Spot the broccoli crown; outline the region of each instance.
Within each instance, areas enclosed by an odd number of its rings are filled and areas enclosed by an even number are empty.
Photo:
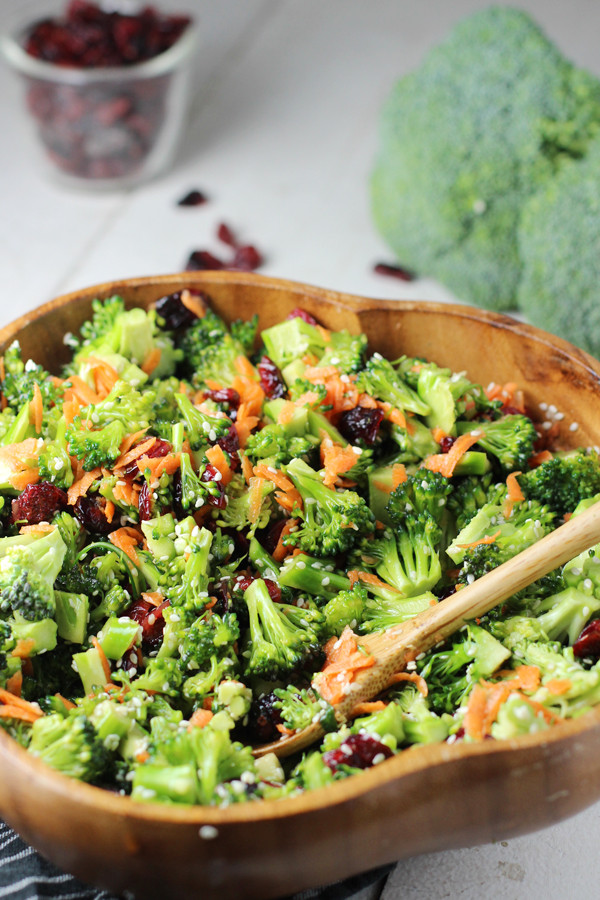
[[[69,429],[68,433],[70,454],[83,461],[83,467],[87,472],[99,467],[111,467],[120,456],[120,446],[126,433],[126,427],[119,421],[115,421],[98,430],[79,430],[75,423]]]
[[[60,402],[63,392],[63,388],[55,383],[48,372],[42,366],[31,361],[23,362],[21,348],[18,342],[13,342],[4,353],[4,376],[0,383],[0,389],[9,407],[17,411],[21,409],[23,404],[32,400],[35,386],[39,387],[42,397],[45,418],[47,418],[48,408]]]
[[[184,511],[190,510],[194,511],[202,507],[213,498],[219,498],[221,494],[218,481],[203,481],[202,477],[206,466],[202,466],[198,473],[194,472],[190,455],[182,452],[180,466],[180,492],[179,501]]]
[[[235,613],[225,613],[223,617],[217,614],[207,614],[197,619],[186,632],[182,642],[179,647],[180,658],[185,669],[191,669],[202,668],[209,664],[212,656],[219,658],[226,656],[235,656],[234,646],[239,637],[239,626]]]
[[[80,330],[80,337],[70,334],[66,337],[66,342],[75,355],[82,349],[88,354],[104,340],[114,327],[117,319],[126,309],[122,298],[115,295],[103,301],[96,299],[92,302],[92,316],[83,323]]]
[[[544,181],[550,185],[557,167],[565,157],[580,157],[600,122],[600,89],[597,80],[569,64],[525,12],[505,7],[491,7],[471,15],[456,26],[445,41],[431,51],[418,69],[398,82],[382,112],[379,151],[371,184],[373,213],[377,227],[405,266],[439,279],[464,299],[489,308],[510,309],[514,304],[521,267],[516,235],[524,202]],[[559,233],[573,239],[572,267],[580,257],[581,235],[565,227],[558,214],[549,226],[542,251],[556,275],[556,252],[548,253]],[[573,304],[566,304],[558,286],[555,301],[565,310],[579,304],[579,287],[574,287]],[[511,95],[510,112],[504,100]]]
[[[177,405],[185,423],[186,434],[191,446],[195,451],[215,443],[229,432],[231,425],[230,418],[211,416],[197,408],[185,394],[177,393],[175,397]]]
[[[28,543],[15,538],[0,539],[0,610],[5,613],[17,613],[30,622],[53,617],[55,606],[53,585],[61,569],[67,550],[58,528],[36,538]]]
[[[87,782],[98,781],[108,766],[109,755],[89,719],[78,711],[64,717],[57,712],[34,721],[29,750],[51,767],[71,777]]]
[[[339,371],[345,374],[356,374],[363,368],[365,355],[367,347],[367,339],[365,334],[351,335],[346,329],[338,332],[330,332],[330,340],[327,344],[324,353],[319,361],[319,367],[325,367],[331,365],[335,366]]]
[[[209,566],[209,559],[212,535],[206,528],[198,529],[191,518],[194,527],[191,533],[183,539],[184,546],[181,554],[168,563],[160,585],[172,606],[185,608],[198,614],[202,611],[208,602]]]
[[[258,675],[268,680],[274,680],[300,667],[313,654],[318,651],[320,640],[319,626],[322,622],[322,617],[314,610],[311,623],[306,617],[306,610],[281,603],[274,603],[263,580],[256,578],[245,591],[243,598],[248,610],[249,620],[249,639],[247,648],[243,655],[247,658],[246,674]]]
[[[250,320],[236,320],[231,323],[230,328],[230,332],[232,337],[241,344],[246,354],[251,354],[254,346],[258,330],[259,319],[258,314],[254,314]]]
[[[70,459],[66,442],[61,442],[55,441],[46,443],[40,452],[38,459],[38,467],[40,480],[50,482],[63,489],[68,489],[73,482],[74,478]]]
[[[220,683],[225,679],[232,679],[238,671],[237,658],[232,654],[233,658],[226,656],[219,658],[213,653],[200,671],[187,678],[183,684],[183,694],[186,699],[196,702],[203,700],[209,695],[214,693]]]
[[[230,528],[240,531],[248,528],[247,535],[252,537],[257,529],[265,528],[270,523],[273,508],[270,496],[274,489],[273,483],[263,480],[260,486],[260,502],[257,515],[256,509],[251,506],[252,496],[243,476],[239,473],[235,473],[226,489],[226,506],[218,511],[217,524],[226,528]]]
[[[390,362],[378,353],[374,353],[367,362],[365,368],[358,376],[357,385],[359,389],[384,402],[388,402],[394,407],[421,415],[426,415],[430,412],[430,408],[408,384]]]
[[[338,491],[325,487],[318,473],[301,460],[295,459],[287,467],[287,473],[300,493],[303,503],[302,522],[297,531],[288,535],[286,541],[309,553],[324,557],[336,555],[350,550],[362,536],[373,531],[375,523],[374,517],[365,500],[356,492],[349,490]]]
[[[461,431],[481,432],[477,442],[485,451],[496,457],[503,471],[507,473],[516,470],[523,470],[527,468],[528,461],[534,451],[534,444],[538,437],[533,422],[527,416],[520,414],[510,414],[490,422],[472,422],[462,428]]]
[[[413,474],[408,476],[391,494],[386,510],[393,524],[401,527],[408,514],[424,514],[430,517],[437,523],[441,522],[448,499],[453,490],[449,479],[439,473],[422,468]]]
[[[292,685],[283,688],[275,688],[273,692],[276,698],[273,704],[274,708],[279,710],[283,724],[287,727],[296,730],[308,727],[311,723],[318,722],[322,724],[335,723],[332,709],[328,703],[317,695],[312,688],[299,688]]]
[[[597,357],[600,353],[600,311],[597,301],[597,262],[600,245],[596,197],[600,163],[600,139],[596,138],[591,144],[586,158],[565,165],[555,178],[533,196],[524,207],[518,234],[520,256],[523,268],[517,298],[519,307],[531,322],[568,340]]]
[[[184,372],[189,375],[194,386],[199,387],[205,385],[207,381],[214,381],[221,385],[230,385],[239,373],[236,364],[237,358],[246,356],[243,344],[226,332],[220,332],[218,338],[209,343],[201,345],[192,344],[192,329],[189,329],[182,343],[182,348],[185,354],[185,367]]]
[[[437,602],[435,595],[429,591],[417,595],[405,596],[395,588],[395,593],[390,593],[384,597],[375,594],[367,598],[363,613],[363,621],[360,628],[362,632],[369,633],[377,631],[383,631],[402,623],[412,618]]]
[[[181,335],[178,340],[178,348],[183,351],[182,369],[192,375],[197,367],[202,361],[204,351],[209,347],[219,344],[228,332],[226,324],[211,308],[207,306],[205,314],[202,318],[197,318]]]
[[[362,622],[367,593],[365,589],[358,581],[351,590],[342,590],[329,600],[321,610],[325,618],[325,632],[327,637],[340,636],[346,625],[355,631]]]
[[[287,464],[296,458],[308,459],[318,444],[318,439],[309,434],[303,435],[293,434],[285,425],[277,424],[268,424],[261,430],[250,435],[247,441],[245,449],[246,456],[254,463],[267,458],[276,467]]]
[[[520,476],[519,482],[526,496],[548,506],[558,517],[574,511],[579,502],[591,498],[600,492],[600,460],[597,451],[578,450],[558,455]]]
[[[371,544],[370,551],[377,561],[376,570],[380,577],[407,596],[413,596],[431,590],[441,578],[441,565],[439,555],[439,544],[441,537],[441,529],[434,519],[426,513],[407,513],[395,533],[388,529]]]
[[[504,490],[503,486],[492,485],[492,475],[489,473],[481,477],[470,475],[457,479],[453,479],[452,490],[448,497],[447,506],[455,521],[459,532],[465,526],[486,503],[495,501],[500,491]]]

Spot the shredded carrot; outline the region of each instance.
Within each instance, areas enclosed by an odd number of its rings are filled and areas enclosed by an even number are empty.
[[[95,636],[92,636],[91,640],[93,647],[97,650],[106,680],[105,685],[111,682],[111,671],[109,662],[103,649],[98,640]]]
[[[408,477],[405,466],[401,463],[393,464],[392,471],[392,489],[395,490],[398,486],[406,481]]]
[[[23,672],[21,668],[8,678],[6,684],[7,690],[12,694],[18,697],[22,696],[21,695],[23,679]]]
[[[42,522],[32,525],[24,525],[20,527],[19,532],[21,534],[44,534],[52,532],[54,530],[55,526],[48,522]]]
[[[526,499],[517,478],[518,475],[523,474],[519,471],[516,472],[511,472],[506,479],[507,490],[507,494],[503,509],[503,514],[505,518],[509,518],[512,514],[513,509],[515,504]]]
[[[277,723],[275,727],[280,734],[284,736],[295,734],[295,730],[287,727],[281,723]]]
[[[517,686],[520,690],[527,691],[532,693],[537,690],[540,685],[541,677],[541,673],[538,666],[519,665],[513,670],[502,670],[497,674],[501,677],[511,682],[512,685]]]
[[[240,453],[239,456],[240,457],[242,473],[247,484],[249,483],[249,481],[253,474],[253,467],[251,462],[245,453]]]
[[[387,483],[377,479],[373,479],[372,484],[379,492],[384,493],[391,493],[393,489],[392,483]]]
[[[162,352],[159,347],[153,347],[148,353],[141,366],[142,371],[149,376],[150,376],[159,365],[161,360]]]
[[[203,728],[210,722],[213,717],[213,713],[210,709],[198,708],[194,712],[190,718],[187,730],[191,731],[195,728]]]
[[[143,541],[143,535],[136,529],[129,526],[125,526],[111,532],[108,536],[109,540],[117,547],[127,554],[137,567],[139,560],[136,550],[136,546],[140,545]]]
[[[326,662],[321,671],[315,676],[314,683],[321,696],[331,704],[339,703],[344,697],[351,684],[355,679],[358,672],[375,665],[375,658],[360,651],[358,647],[357,637],[347,625],[339,638],[331,638],[325,646]]]
[[[104,508],[104,512],[106,519],[109,524],[113,522],[114,516],[116,510],[114,502],[110,500],[106,500]]]
[[[428,687],[424,678],[416,672],[401,672],[400,673],[396,673],[389,679],[388,684],[389,685],[404,681],[408,681],[414,683],[421,694],[426,698],[428,694]]]
[[[358,457],[350,445],[344,447],[334,442],[330,437],[326,437],[321,444],[321,456],[325,471],[323,480],[323,484],[328,487],[333,487],[337,484],[339,476],[351,470],[357,463]]]
[[[234,424],[237,433],[240,446],[243,449],[246,445],[249,436],[259,423],[260,419],[257,415],[251,415],[246,405],[243,401],[238,408],[236,420]]]
[[[432,436],[436,443],[441,444],[442,440],[449,436],[441,427],[437,426],[432,429]]]
[[[100,398],[86,383],[83,379],[76,375],[70,375],[67,380],[66,383],[70,388],[72,392],[81,402],[83,406],[87,406],[98,403]]]
[[[279,470],[266,465],[263,461],[254,467],[253,472],[255,476],[271,481],[284,492],[290,492],[294,490],[294,485],[292,481]]]
[[[401,595],[402,593],[400,590],[386,583],[373,574],[362,570],[350,570],[347,574],[352,587],[357,581],[359,581],[364,584],[368,584],[377,587],[384,588],[389,591],[392,591]]]
[[[67,426],[71,425],[74,419],[79,413],[81,406],[77,398],[71,391],[65,392],[62,409],[65,420]]]
[[[26,710],[19,707],[6,704],[8,705],[0,706],[0,717],[5,718],[12,718],[32,723],[43,716],[43,713],[32,710]]]
[[[64,705],[66,709],[76,709],[76,704],[70,700],[59,693],[55,693],[54,696],[57,699]]]
[[[282,405],[278,416],[277,423],[280,424],[285,425],[290,423],[292,419],[297,408],[294,402],[290,401],[284,401]]]
[[[164,597],[161,592],[157,591],[151,592],[142,592],[141,596],[143,600],[144,600],[156,607],[160,606],[160,604],[164,601]]]
[[[13,693],[5,689],[0,689],[0,702],[5,705],[3,709],[17,710],[24,713],[29,713],[33,718],[28,721],[33,721],[43,715],[37,704],[33,704],[21,698],[21,696]],[[26,718],[21,716],[12,714],[16,718]],[[0,715],[2,712],[2,707],[0,707]]]
[[[446,477],[451,477],[458,463],[462,457],[472,445],[476,443],[481,435],[481,432],[475,430],[475,433],[471,432],[460,435],[455,441],[448,453],[430,455],[423,461],[423,466],[429,470],[438,472]]]
[[[142,764],[146,762],[150,757],[150,753],[146,750],[139,750],[135,755],[135,759],[137,763]]]
[[[113,496],[116,502],[139,509],[139,496],[140,486],[126,479],[119,479],[114,485],[112,489]]]
[[[121,456],[125,454],[145,436],[147,429],[147,427],[134,433],[127,434],[123,439],[119,448]]]
[[[122,469],[128,466],[146,453],[153,447],[157,440],[157,437],[151,437],[143,441],[122,453],[113,466],[114,470]]]
[[[79,480],[75,481],[67,491],[68,504],[72,506],[75,504],[78,498],[85,495],[94,481],[98,479],[102,473],[100,468],[96,468],[83,474]]]
[[[153,457],[143,456],[137,459],[137,465],[140,472],[144,472],[147,468],[150,472],[153,480],[158,480],[163,473],[170,475],[174,474],[180,467],[181,457],[181,453],[172,453],[162,457]]]
[[[30,638],[26,639],[19,639],[11,653],[11,656],[23,659],[30,657],[31,653],[35,646],[35,641]]]
[[[262,387],[255,379],[255,375],[246,376],[238,375],[231,382],[230,387],[237,391],[240,397],[240,402],[244,404],[248,414],[255,416],[260,416],[266,395]]]
[[[95,384],[96,392],[99,398],[103,399],[108,395],[120,378],[119,374],[116,369],[104,360],[96,357],[90,357],[85,361],[91,366]]]
[[[331,332],[326,328],[318,324],[317,323],[316,328],[325,343],[331,343]]]
[[[15,490],[22,491],[28,485],[37,483],[39,480],[39,471],[36,467],[30,469],[26,469],[9,477],[9,481],[11,485]]]
[[[231,481],[233,474],[224,452],[220,445],[216,444],[205,451],[205,455],[211,465],[219,471],[222,477],[220,482],[225,486]]]
[[[272,554],[273,558],[276,562],[281,562],[286,556],[290,554],[293,549],[293,546],[284,544],[284,538],[291,533],[297,527],[299,520],[295,518],[290,518],[285,523],[279,536],[277,544]]]
[[[549,692],[554,695],[562,695],[566,693],[571,689],[572,685],[571,681],[567,679],[551,679],[545,683],[544,687],[548,689]]]
[[[255,369],[246,356],[240,355],[234,360],[234,365],[239,375],[247,379],[256,380],[257,374]]]
[[[39,435],[42,431],[43,417],[43,400],[39,384],[34,383],[33,397],[30,403],[30,422],[33,424],[35,432]]]
[[[249,486],[249,506],[248,515],[249,521],[253,524],[257,521],[260,515],[263,499],[263,487],[265,479],[261,477],[254,476],[250,479]]]
[[[201,297],[193,294],[187,289],[181,292],[180,299],[183,305],[198,318],[201,319],[205,317],[207,308]]]
[[[563,721],[559,715],[538,702],[529,697],[522,695],[522,699],[533,709],[536,714],[540,714],[548,724],[557,724]]]
[[[528,463],[529,468],[535,468],[545,462],[549,461],[553,459],[553,455],[548,449],[540,451],[529,458]]]
[[[275,492],[274,497],[277,503],[287,512],[291,513],[302,509],[302,498],[298,491],[294,489],[295,490],[289,492],[277,491]]]
[[[382,710],[386,708],[387,704],[380,700],[378,701],[364,701],[356,705],[351,712],[351,716],[354,717],[371,714]]]
[[[501,529],[498,529],[494,534],[486,536],[477,540],[473,542],[457,545],[463,549],[471,549],[479,545],[485,545],[494,543],[501,534]]]

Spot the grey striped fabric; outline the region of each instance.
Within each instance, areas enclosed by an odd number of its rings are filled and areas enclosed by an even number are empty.
[[[72,900],[134,900],[133,895],[125,893],[119,897],[107,891],[87,886],[72,876],[61,872],[30,847],[5,823],[0,822],[0,900]],[[317,889],[304,891],[285,900],[349,900],[353,894],[384,878],[392,867],[388,866],[349,879],[343,882]]]

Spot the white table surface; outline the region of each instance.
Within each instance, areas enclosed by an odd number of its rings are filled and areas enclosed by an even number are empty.
[[[132,192],[93,195],[67,190],[47,180],[37,166],[31,136],[22,114],[21,85],[2,67],[0,73],[0,325],[60,293],[114,278],[181,271],[191,249],[222,250],[214,235],[218,223],[224,221],[265,254],[264,274],[289,278],[372,297],[452,300],[450,294],[432,281],[401,282],[373,274],[372,263],[392,258],[373,228],[369,214],[367,183],[375,149],[378,111],[395,78],[417,65],[426,49],[440,39],[460,16],[489,4],[480,0],[184,0],[160,0],[161,9],[192,10],[201,24],[202,39],[196,62],[194,99],[181,152],[171,173]],[[355,900],[426,900],[491,897],[509,900],[557,900],[571,896],[584,900],[600,897],[595,863],[600,827],[599,803],[572,819],[534,835],[473,849],[441,853],[399,863],[387,882],[362,892]],[[532,12],[567,55],[599,74],[600,3],[596,0],[531,0],[514,4]],[[180,209],[175,203],[189,188],[204,190],[211,201],[198,208]],[[28,5],[20,0],[0,0],[0,20]]]

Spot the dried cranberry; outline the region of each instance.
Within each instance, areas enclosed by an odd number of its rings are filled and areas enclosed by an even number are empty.
[[[207,202],[207,198],[205,194],[199,190],[195,189],[190,191],[178,201],[177,205],[183,207],[190,207],[202,205]]]
[[[148,484],[145,480],[141,488],[138,499],[139,517],[141,521],[147,521],[153,517],[153,509],[154,505],[153,500],[152,493],[148,486]]]
[[[317,320],[309,313],[302,308],[296,307],[286,316],[286,320],[290,320],[296,318],[300,318],[305,322],[314,326],[318,324]]]
[[[263,355],[257,367],[261,386],[268,397],[273,399],[283,397],[287,392],[287,387],[280,370],[277,366],[267,355]]]
[[[244,271],[254,271],[262,265],[263,261],[263,257],[253,245],[237,246],[231,266],[232,268]]]
[[[148,650],[153,650],[158,648],[162,641],[164,626],[163,610],[169,605],[169,601],[163,601],[159,606],[155,606],[147,600],[139,599],[132,604],[124,614],[141,625],[142,629],[142,640]]]
[[[114,522],[109,524],[104,511],[106,502],[103,498],[96,495],[87,496],[79,497],[73,508],[74,514],[87,531],[93,534],[108,534],[119,526]]]
[[[238,576],[234,582],[234,588],[237,593],[243,593],[252,583],[260,578],[263,580],[268,591],[270,597],[273,602],[281,602],[281,588],[278,583],[268,578],[264,578],[260,575],[256,576],[249,575]]]
[[[185,267],[185,271],[221,270],[226,267],[224,262],[209,252],[204,250],[195,250],[190,255]]]
[[[154,444],[142,455],[151,458],[158,458],[167,456],[171,452],[172,448],[171,443],[161,438],[157,438]],[[138,460],[135,460],[121,470],[124,476],[138,475],[140,471],[138,464]]]
[[[227,504],[227,499],[222,481],[222,476],[218,469],[209,463],[206,466],[201,476],[201,481],[212,485],[212,492],[208,496],[207,500],[210,505],[218,509],[223,509]]]
[[[373,271],[378,274],[394,277],[407,282],[413,281],[416,277],[414,272],[402,266],[384,263],[378,263],[373,266]]]
[[[573,652],[576,657],[581,658],[589,658],[595,660],[600,659],[600,619],[594,619],[587,624],[584,628],[576,641],[573,645]]]
[[[455,438],[448,436],[444,436],[440,442],[440,452],[443,454],[448,453],[452,447],[455,441]]]
[[[12,501],[12,521],[32,525],[50,521],[55,513],[66,508],[68,502],[66,493],[50,482],[38,482],[40,483],[27,485],[19,497]]]
[[[208,390],[204,391],[204,398],[209,399],[218,404],[223,405],[231,409],[237,410],[240,403],[240,395],[234,388],[221,388],[220,389]]]
[[[389,747],[367,734],[354,734],[347,737],[338,749],[328,751],[323,754],[323,762],[335,773],[341,764],[352,767],[364,769],[372,766],[379,756],[383,760],[391,757],[393,753]]]
[[[277,698],[273,693],[262,694],[258,699],[253,701],[249,714],[249,728],[253,739],[258,743],[268,743],[276,740],[281,736],[276,726],[281,723],[281,714],[279,709],[273,705]]]
[[[220,223],[217,229],[217,235],[218,239],[227,245],[235,249],[238,247],[238,243],[232,230],[226,223]]]
[[[352,444],[356,444],[361,441],[369,445],[374,444],[378,436],[379,429],[384,417],[384,411],[380,409],[358,406],[343,413],[339,419],[338,427],[343,436]]]
[[[197,317],[194,312],[185,305],[182,300],[182,292],[179,291],[160,298],[155,305],[156,312],[165,322],[165,327],[169,330],[177,330],[181,328],[187,328],[196,321]],[[194,297],[205,299],[205,295],[200,292],[188,290],[188,293]]]

